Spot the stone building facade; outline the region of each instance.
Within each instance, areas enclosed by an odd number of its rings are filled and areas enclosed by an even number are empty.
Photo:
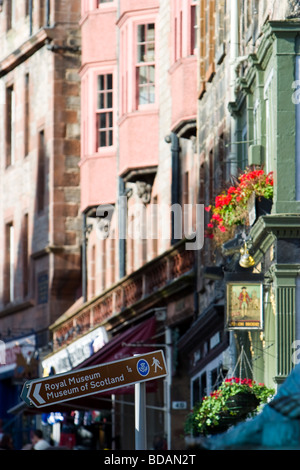
[[[155,336],[144,333],[144,343],[162,344],[171,370],[166,384],[160,383],[155,393],[147,393],[148,445],[150,449],[156,437],[165,438],[167,447],[182,448],[182,425],[185,409],[172,409],[172,402],[185,401],[188,385],[181,371],[182,365],[177,362],[176,338],[188,327],[194,314],[195,250],[186,249],[185,236],[193,243],[196,212],[191,209],[196,204],[198,164],[196,150],[197,88],[197,66],[195,26],[197,2],[190,0],[186,2],[165,0],[137,1],[98,1],[86,0],[82,2],[81,23],[82,40],[81,91],[81,208],[83,219],[83,298],[51,325],[54,351],[43,362],[48,367],[92,332],[98,331],[103,344],[103,327],[110,340],[119,340],[119,349],[111,355],[110,361],[129,353],[122,345],[122,337],[152,318],[157,319]],[[118,445],[123,449],[134,448],[133,394],[128,394],[116,400],[114,437],[120,436]],[[110,342],[94,355],[96,361],[110,346]],[[81,363],[92,364],[92,356]],[[134,355],[135,349],[133,344],[130,353]],[[186,209],[186,216],[181,210],[184,205]],[[176,211],[176,221],[171,215]]]
[[[0,243],[1,247],[0,264],[0,323],[1,339],[6,342],[30,333],[36,337],[36,348],[46,346],[50,340],[48,326],[73,303],[80,294],[81,285],[80,256],[81,233],[79,160],[80,156],[80,80],[79,76],[81,37],[78,23],[80,16],[80,2],[30,1],[18,2],[6,1],[1,2],[0,21],[0,40],[1,44],[0,61],[1,93],[0,134],[1,159],[0,182],[1,205],[0,210]]]
[[[181,354],[189,356],[191,407],[211,392],[228,374],[239,373],[236,367],[242,350],[244,361],[250,364],[241,373],[276,389],[295,366],[295,350],[299,336],[299,197],[298,102],[296,98],[298,83],[298,55],[299,2],[237,1],[199,1],[199,14],[198,19],[200,38],[199,48],[198,127],[197,141],[199,152],[199,201],[208,206],[215,203],[215,197],[235,183],[239,175],[248,168],[261,167],[266,173],[274,172],[274,193],[271,213],[253,219],[240,229],[231,241],[217,247],[212,239],[206,239],[204,247],[198,254],[198,280],[197,284],[199,307],[197,320],[180,341]],[[229,298],[226,285],[231,282],[252,282],[256,279],[263,284],[262,323],[259,328],[228,328],[227,317]],[[241,249],[246,240],[255,265],[244,268],[240,266]],[[212,214],[206,213],[206,228]]]

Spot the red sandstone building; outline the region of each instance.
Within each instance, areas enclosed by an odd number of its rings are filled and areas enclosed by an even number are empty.
[[[82,297],[51,326],[54,351],[42,361],[46,373],[53,367],[57,373],[102,362],[107,362],[145,351],[150,344],[165,351],[169,369],[168,379],[151,385],[147,392],[147,445],[150,449],[162,438],[171,449],[182,448],[183,425],[187,409],[179,410],[177,404],[188,407],[188,384],[182,364],[178,362],[177,340],[191,322],[195,309],[195,250],[186,248],[185,240],[195,229],[195,212],[191,208],[197,201],[196,115],[197,111],[196,2],[160,0],[118,1],[84,0],[82,4],[80,25],[82,37],[81,92],[81,152],[80,167],[81,189],[81,211],[83,216]],[[101,401],[101,395],[84,403],[85,408],[111,413],[107,419],[111,424],[111,440],[108,445],[114,448],[134,449],[134,411],[132,390],[122,391]]]
[[[71,2],[39,1],[20,1],[2,0],[0,14],[0,68],[1,90],[0,137],[1,156],[0,185],[0,327],[1,339],[6,345],[6,364],[0,363],[0,418],[8,420],[7,409],[16,404],[19,397],[19,387],[23,379],[35,373],[27,364],[38,348],[44,348],[50,340],[48,326],[66,310],[80,295],[80,238],[81,234],[79,160],[80,154],[80,82],[78,71],[80,64],[80,2],[76,0]]]

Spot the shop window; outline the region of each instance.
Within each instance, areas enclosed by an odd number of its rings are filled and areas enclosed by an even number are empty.
[[[142,24],[137,26],[137,55],[136,72],[137,94],[137,104],[140,105],[150,104],[155,102],[155,26],[153,22],[148,24]]]
[[[193,407],[198,403],[200,402],[200,388],[199,377],[198,377],[192,381],[192,405]]]
[[[113,74],[102,74],[97,76],[97,107],[96,116],[97,136],[97,140],[96,144],[97,148],[107,147],[113,145]]]
[[[207,395],[207,374],[208,373],[204,372],[199,376],[198,376],[193,380],[192,381],[192,407],[193,407],[198,404],[196,403],[201,403],[202,399]]]

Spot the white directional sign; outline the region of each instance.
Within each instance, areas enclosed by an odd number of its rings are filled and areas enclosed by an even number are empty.
[[[160,378],[166,376],[167,372],[163,352],[159,350],[154,352],[127,358],[119,361],[108,363],[48,377],[32,380],[25,383],[21,395],[22,399],[28,404],[37,407],[42,407],[114,389],[130,385],[137,383]]]

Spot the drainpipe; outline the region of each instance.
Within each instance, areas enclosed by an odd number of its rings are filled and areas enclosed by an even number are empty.
[[[238,77],[237,66],[237,62],[239,55],[239,0],[231,0],[230,25],[230,65],[230,102],[236,102],[236,81]],[[238,141],[237,130],[237,120],[233,115],[231,118],[231,150],[230,154],[228,158],[227,175],[228,176],[237,174],[237,166],[238,168],[237,159],[238,155],[236,142]]]
[[[46,27],[49,27],[50,25],[50,0],[47,0],[46,3]]]
[[[171,205],[173,206],[180,203],[179,198],[179,164],[180,166],[179,159],[179,155],[180,149],[178,136],[172,132],[170,136],[171,144],[171,148],[172,170],[171,193]],[[171,244],[173,245],[179,240],[175,238],[175,219],[174,221],[175,216],[173,211],[171,212],[172,220],[172,225]]]
[[[126,230],[127,208],[127,200],[125,190],[125,184],[123,178],[119,177],[119,206],[118,210],[119,224],[119,279],[123,278],[126,274]]]
[[[165,330],[166,357],[167,368],[168,374],[165,380],[165,413],[165,430],[167,437],[167,446],[168,450],[172,450],[172,438],[171,415],[171,398],[172,376],[172,335],[170,327],[166,327]]]
[[[87,217],[86,213],[83,213],[83,219],[82,234],[83,238],[82,247],[82,290],[83,302],[85,303],[87,300]]]

